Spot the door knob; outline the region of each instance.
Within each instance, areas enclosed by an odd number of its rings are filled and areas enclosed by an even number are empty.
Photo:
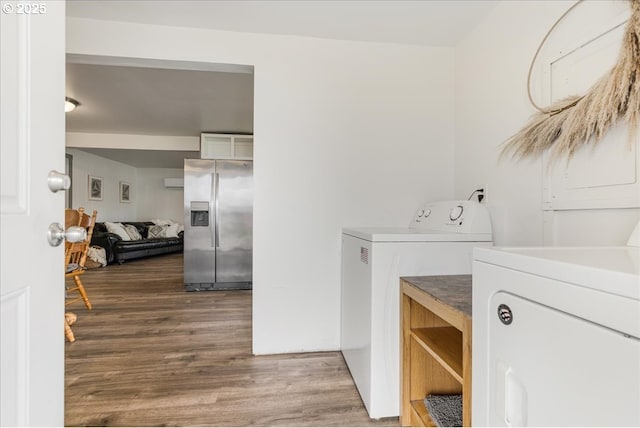
[[[48,186],[51,192],[55,193],[61,190],[68,190],[71,185],[71,178],[67,175],[54,170],[51,170],[48,175]]]
[[[83,241],[87,239],[87,231],[84,227],[74,226],[70,227],[65,231],[62,226],[58,223],[53,223],[48,227],[47,237],[49,244],[54,247],[59,246],[65,238],[69,242],[79,242]]]

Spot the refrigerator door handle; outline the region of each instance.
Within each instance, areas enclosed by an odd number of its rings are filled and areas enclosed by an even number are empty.
[[[214,173],[214,187],[215,197],[214,201],[215,207],[214,209],[215,213],[215,226],[214,241],[214,245],[217,249],[220,246],[219,241],[219,181],[220,181],[219,177],[219,173]]]
[[[217,177],[217,173],[211,173],[211,197],[209,202],[209,206],[210,220],[209,224],[211,243],[212,248],[217,246]]]

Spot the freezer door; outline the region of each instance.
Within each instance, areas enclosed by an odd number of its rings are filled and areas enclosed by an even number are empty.
[[[216,203],[216,211],[217,233],[215,237],[217,247],[216,256],[216,263],[217,267],[216,278],[216,283],[243,282],[252,283],[252,254],[253,194],[253,178],[252,161],[247,161],[216,160],[217,174],[214,192],[217,196]]]
[[[184,166],[184,284],[214,283],[216,270],[215,249],[215,207],[213,201],[215,173],[215,161],[209,160],[203,160],[185,159]]]

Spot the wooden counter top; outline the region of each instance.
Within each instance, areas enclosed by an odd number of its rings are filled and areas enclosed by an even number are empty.
[[[410,285],[430,295],[432,298],[470,318],[472,317],[472,286],[471,275],[443,275],[441,276],[421,276],[405,277],[399,278]]]

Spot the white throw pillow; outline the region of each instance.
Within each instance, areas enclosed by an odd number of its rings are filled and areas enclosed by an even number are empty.
[[[165,232],[165,237],[178,237],[179,228],[179,224],[174,223],[167,226]]]
[[[166,237],[166,231],[167,225],[154,225],[149,227],[148,232],[148,237],[149,239]]]
[[[128,224],[123,226],[128,235],[130,236],[131,240],[141,240],[143,239],[137,228],[133,225]]]
[[[105,227],[107,228],[108,232],[116,234],[120,236],[122,240],[126,241],[130,241],[132,239],[126,231],[121,223],[117,223],[105,222]]]

